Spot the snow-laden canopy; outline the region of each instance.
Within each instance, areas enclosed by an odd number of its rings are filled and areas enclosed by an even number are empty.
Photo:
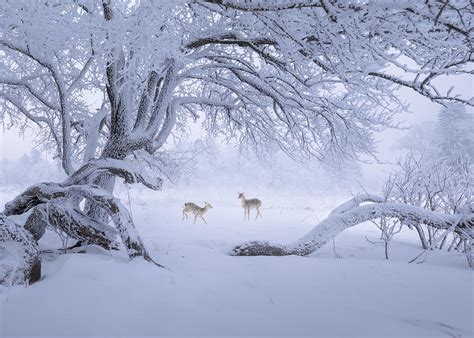
[[[188,119],[200,119],[208,133],[234,138],[251,145],[258,151],[279,147],[292,156],[316,156],[324,160],[341,156],[356,158],[374,152],[373,132],[392,124],[393,115],[405,107],[393,93],[397,86],[406,86],[438,103],[454,101],[472,105],[472,99],[459,97],[451,92],[443,93],[435,87],[436,78],[472,72],[472,15],[469,2],[355,1],[227,1],[221,0],[195,1],[162,1],[76,0],[53,2],[5,1],[0,6],[0,100],[3,122],[23,126],[36,124],[41,141],[48,141],[62,159],[64,170],[70,175],[78,164],[99,157],[122,159],[140,149],[156,155],[171,134],[186,132]]]

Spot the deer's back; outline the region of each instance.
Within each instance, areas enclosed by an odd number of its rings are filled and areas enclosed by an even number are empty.
[[[201,207],[200,207],[194,203],[190,202],[186,203],[185,202],[184,207],[185,211],[197,211],[201,209]]]
[[[261,200],[254,198],[250,199],[249,199],[245,201],[245,205],[251,207],[260,207],[262,203]]]

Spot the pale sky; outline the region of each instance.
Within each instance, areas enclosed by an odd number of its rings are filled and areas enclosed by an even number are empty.
[[[0,159],[6,159],[11,160],[19,158],[26,153],[29,153],[33,148],[33,144],[32,139],[34,134],[29,130],[23,135],[19,135],[19,130],[15,128],[10,130],[0,130]]]
[[[410,104],[409,112],[403,113],[397,118],[401,121],[406,121],[406,126],[411,126],[420,125],[426,122],[435,122],[442,106],[433,102],[410,89],[406,88],[401,88],[398,92],[400,97]],[[472,97],[474,93],[473,86],[473,80],[472,76],[464,75],[466,76],[456,76],[454,81],[445,81],[437,84],[437,87],[443,92],[448,90],[451,86],[455,86],[454,92],[464,98]],[[393,130],[387,130],[376,136],[379,141],[379,150],[381,158],[388,160],[393,159],[393,155],[391,147],[404,135],[405,131]],[[468,111],[474,112],[473,107],[467,107]]]

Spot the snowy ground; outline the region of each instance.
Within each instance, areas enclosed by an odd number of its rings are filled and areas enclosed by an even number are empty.
[[[332,242],[313,257],[231,257],[226,254],[233,246],[247,240],[261,239],[283,243],[295,240],[310,229],[344,198],[280,196],[275,192],[260,194],[264,204],[263,219],[244,221],[236,191],[178,192],[171,190],[164,192],[147,192],[132,190],[132,211],[137,226],[151,253],[167,269],[161,269],[139,259],[129,262],[119,253],[110,254],[95,248],[88,248],[89,253],[45,257],[43,265],[44,280],[31,286],[2,289],[0,333],[4,336],[14,335],[71,336],[109,335],[138,336],[142,335],[239,336],[259,335],[278,336],[428,336],[467,337],[473,335],[473,272],[468,269],[465,258],[457,253],[431,251],[422,264],[406,263],[421,252],[415,233],[408,230],[398,235],[391,244],[391,261],[384,260],[383,245],[370,243],[367,239],[377,242],[378,232],[374,225],[366,224],[353,228],[335,237],[335,253]],[[214,206],[205,217],[208,223],[181,222],[182,203],[188,200],[199,202],[207,200]],[[44,249],[59,244],[52,233],[40,241]],[[16,194],[3,188],[0,200],[2,204]],[[126,194],[122,192],[123,201],[127,201]]]

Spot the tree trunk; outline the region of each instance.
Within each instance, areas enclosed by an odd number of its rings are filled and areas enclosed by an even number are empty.
[[[0,213],[0,253],[3,253],[0,257],[0,284],[10,285],[28,283],[33,283],[37,281],[41,278],[41,266],[40,251],[37,243],[30,233],[3,214]]]
[[[102,223],[107,224],[109,221],[109,216],[106,210],[95,202],[88,200],[86,202],[84,210],[88,217]],[[93,180],[92,184],[96,185],[113,194],[115,183],[116,178],[112,175],[107,173],[101,173]]]
[[[423,229],[420,224],[416,224],[418,225],[414,225],[414,227],[418,233],[423,249],[427,249],[428,247],[428,243],[426,239],[425,233],[424,233]]]
[[[117,141],[112,136],[106,145],[100,157],[102,159],[116,159],[121,160],[125,159],[128,154],[130,150],[128,147],[121,145],[122,142]],[[91,218],[97,221],[107,224],[109,221],[109,216],[106,210],[98,204],[91,201],[87,201],[85,207],[85,213]],[[116,177],[109,173],[102,173],[92,179],[92,184],[96,185],[113,194],[115,185]]]

